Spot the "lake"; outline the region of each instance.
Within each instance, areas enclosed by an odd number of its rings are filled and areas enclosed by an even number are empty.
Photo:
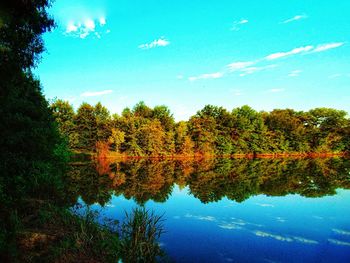
[[[73,204],[78,199],[82,202],[101,212],[101,222],[105,217],[123,221],[125,212],[137,206],[144,206],[160,215],[164,214],[166,232],[162,236],[160,242],[169,262],[350,262],[350,161],[344,158],[310,159],[241,159],[174,160],[134,159],[116,161],[107,159],[96,162],[84,162],[73,164],[69,179],[70,190],[67,196]]]

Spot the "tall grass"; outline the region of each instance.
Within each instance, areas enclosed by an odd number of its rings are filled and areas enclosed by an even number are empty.
[[[78,204],[69,210],[58,207],[50,204],[43,203],[40,207],[34,206],[35,212],[30,213],[36,216],[31,217],[23,234],[20,241],[20,245],[22,248],[21,262],[63,262],[67,263],[76,262],[155,262],[165,255],[160,246],[159,239],[164,230],[163,225],[163,216],[159,216],[143,207],[138,207],[127,213],[122,224],[119,224],[116,220],[106,219],[101,223],[101,214],[97,211],[90,208],[89,206]]]
[[[120,251],[123,262],[156,262],[159,257],[164,256],[164,253],[161,248],[159,242],[159,238],[164,232],[163,221],[164,223],[163,215],[159,216],[152,211],[147,210],[143,207],[133,208],[130,214],[125,213],[125,219],[121,227],[120,246]]]

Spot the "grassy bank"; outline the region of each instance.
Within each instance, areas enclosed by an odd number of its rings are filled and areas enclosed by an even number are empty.
[[[157,216],[143,208],[136,208],[130,214],[126,214],[126,219],[120,226],[117,221],[107,220],[102,224],[97,224],[98,213],[86,207],[77,206],[72,210],[60,208],[51,204],[45,203],[40,200],[27,200],[26,212],[23,213],[23,223],[17,239],[18,246],[21,252],[18,258],[18,262],[118,262],[120,259],[124,262],[155,262],[158,257],[163,254],[159,245],[158,240],[163,231],[161,223],[161,217]]]

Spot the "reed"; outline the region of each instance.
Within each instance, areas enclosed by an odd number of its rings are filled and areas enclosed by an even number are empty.
[[[147,210],[143,207],[134,208],[130,213],[125,212],[125,219],[122,225],[121,231],[120,250],[122,256],[123,262],[156,262],[161,257],[165,255],[161,248],[159,242],[159,238],[164,232],[163,221],[164,223],[163,215],[159,216],[152,211]]]

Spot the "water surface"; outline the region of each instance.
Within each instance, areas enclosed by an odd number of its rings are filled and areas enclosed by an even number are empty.
[[[142,205],[149,209],[155,210],[157,214],[164,214],[166,232],[159,241],[168,256],[168,261],[185,262],[350,262],[350,165],[349,160],[338,158],[325,159],[215,159],[198,161],[184,160],[152,160],[148,159],[121,161],[103,160],[97,163],[82,163],[74,165],[69,180],[71,186],[70,197],[73,203],[79,195],[83,202],[101,211],[101,217],[123,220],[124,211],[129,211],[137,205]]]

